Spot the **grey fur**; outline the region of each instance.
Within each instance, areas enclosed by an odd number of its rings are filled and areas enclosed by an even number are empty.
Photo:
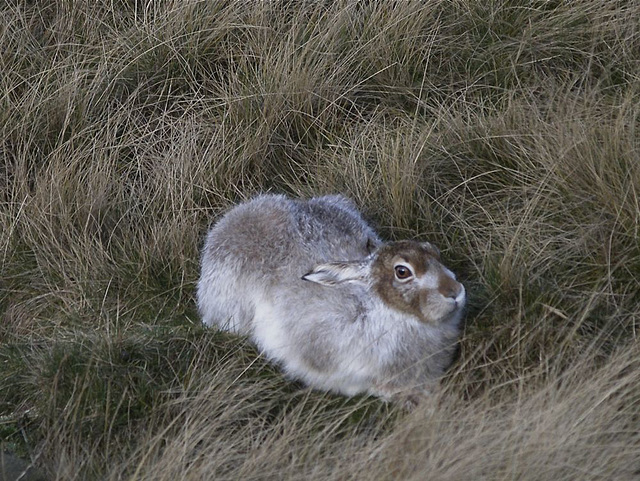
[[[459,286],[457,300],[447,299],[437,293],[437,286],[429,289],[428,306],[420,308],[431,313],[431,303],[436,304],[437,318],[420,318],[403,311],[402,300],[385,301],[377,294],[382,287],[376,278],[396,251],[407,258],[425,256],[422,263],[441,276],[455,277],[433,257],[434,250],[416,242],[383,244],[376,233],[364,220],[351,201],[341,196],[328,196],[304,200],[293,200],[278,195],[263,195],[233,208],[214,225],[208,234],[202,254],[202,271],[197,290],[198,306],[204,322],[232,332],[248,335],[269,358],[281,364],[288,374],[316,388],[352,395],[361,391],[391,399],[400,393],[426,392],[450,364],[460,331],[459,323],[464,302],[464,287],[450,278],[448,282]],[[408,288],[404,280],[400,288]],[[432,301],[434,291],[438,300]]]

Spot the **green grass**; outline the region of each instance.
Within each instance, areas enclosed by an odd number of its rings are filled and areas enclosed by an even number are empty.
[[[590,0],[571,2],[308,2],[120,1],[7,1],[0,9],[0,446],[34,462],[51,479],[582,479],[635,479],[640,471],[640,395],[638,331],[640,327],[640,36],[637,25],[640,8],[633,3]],[[419,238],[434,242],[468,289],[469,307],[459,357],[432,401],[410,413],[372,398],[349,399],[312,391],[287,380],[246,341],[201,327],[193,298],[202,241],[209,225],[235,203],[267,190],[301,197],[340,192],[352,197],[385,239]]]

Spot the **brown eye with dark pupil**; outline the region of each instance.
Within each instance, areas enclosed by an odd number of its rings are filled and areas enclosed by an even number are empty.
[[[404,266],[400,265],[395,267],[395,274],[398,279],[406,279],[412,276],[410,269]]]

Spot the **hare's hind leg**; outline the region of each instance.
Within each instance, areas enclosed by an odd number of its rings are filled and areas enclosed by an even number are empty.
[[[203,323],[209,326],[216,326],[223,330],[243,335],[251,334],[251,325],[255,312],[255,306],[251,299],[243,299],[238,295],[239,289],[233,282],[226,282],[218,276],[203,276],[198,283],[197,292],[197,304]]]

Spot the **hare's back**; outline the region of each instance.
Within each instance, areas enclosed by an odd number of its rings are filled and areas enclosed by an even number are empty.
[[[340,196],[330,196],[301,200],[292,200],[280,195],[261,195],[232,209],[215,224],[208,235],[203,254],[204,261],[232,263],[242,269],[264,273],[284,272],[288,275],[302,276],[318,263],[330,261],[362,259],[380,242],[376,233],[362,218],[350,201]]]
[[[203,258],[216,262],[232,263],[238,267],[262,270],[277,268],[295,253],[297,245],[294,240],[296,236],[295,226],[292,220],[290,201],[283,196],[263,195],[235,207],[222,217],[210,230],[204,247]]]
[[[309,199],[305,201],[296,201],[295,213],[297,228],[302,244],[312,249],[315,262],[324,262],[362,259],[371,253],[381,242],[377,234],[362,217],[352,202],[343,196],[333,195]]]

